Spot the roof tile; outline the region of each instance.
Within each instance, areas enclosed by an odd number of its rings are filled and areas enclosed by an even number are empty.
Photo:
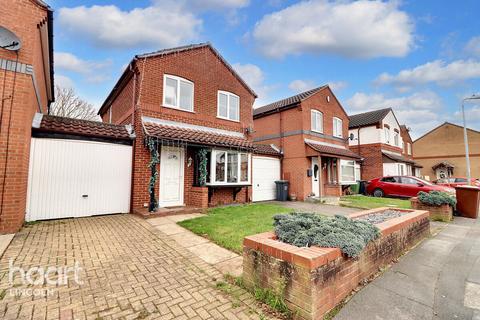
[[[253,144],[251,141],[244,138],[237,137],[219,133],[209,132],[204,132],[206,131],[187,128],[182,128],[169,125],[150,122],[144,122],[144,127],[147,135],[162,139],[204,145],[225,147],[247,149],[253,149]]]
[[[378,123],[382,121],[385,117],[392,109],[390,108],[386,108],[384,109],[376,110],[349,116],[349,129],[354,128],[373,125]]]
[[[42,119],[39,128],[31,128],[37,132],[43,132],[64,134],[95,137],[100,138],[117,139],[130,140],[131,137],[125,126],[106,123],[102,122],[77,119],[56,116],[48,115],[42,115]]]
[[[353,159],[358,159],[358,160],[362,159],[359,155],[348,149],[336,148],[337,147],[328,146],[311,142],[305,142],[308,146],[317,151],[321,154],[342,157]]]
[[[254,144],[254,153],[259,154],[270,155],[281,156],[282,154],[279,150],[275,148],[270,144]]]

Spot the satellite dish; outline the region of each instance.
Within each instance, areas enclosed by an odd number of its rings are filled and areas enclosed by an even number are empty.
[[[20,49],[21,47],[21,42],[19,38],[12,32],[4,27],[0,26],[0,48],[12,51],[16,51]]]

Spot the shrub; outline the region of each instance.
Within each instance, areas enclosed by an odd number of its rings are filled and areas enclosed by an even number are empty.
[[[455,196],[449,194],[444,192],[436,191],[430,191],[429,193],[421,191],[420,191],[417,196],[419,201],[424,204],[434,206],[440,206],[444,204],[447,204],[454,208],[456,207],[456,201],[457,203]]]
[[[293,213],[274,216],[274,220],[275,232],[279,240],[299,247],[315,245],[323,247],[333,247],[340,248],[343,253],[350,257],[357,257],[366,245],[372,240],[377,239],[380,235],[380,230],[375,226],[365,221],[349,219],[343,216],[336,215],[334,218],[324,217],[315,214],[305,213]]]

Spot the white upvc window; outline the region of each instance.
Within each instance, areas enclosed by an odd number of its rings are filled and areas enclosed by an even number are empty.
[[[229,92],[225,91],[218,91],[217,100],[217,117],[224,119],[238,122],[240,119],[240,100],[239,96]]]
[[[210,184],[215,185],[243,185],[250,184],[251,164],[251,155],[247,153],[225,150],[217,150],[213,149],[211,157]]]
[[[315,132],[322,133],[323,133],[323,113],[317,110],[311,110],[311,130]]]
[[[395,131],[394,134],[394,144],[395,146],[399,146],[399,133]]]
[[[384,127],[385,143],[388,144],[390,143],[390,129],[388,127]]]
[[[193,104],[194,98],[194,84],[190,81],[177,76],[170,75],[164,74],[163,95],[163,106],[182,110],[187,111],[193,112],[194,108]]]
[[[354,184],[358,183],[356,182],[361,179],[360,172],[360,164],[355,161],[351,160],[340,160],[340,183],[343,185]]]
[[[412,155],[412,151],[411,144],[409,143],[407,143],[407,153],[408,155]]]
[[[343,130],[342,120],[338,118],[334,117],[333,120],[333,136],[337,137],[342,138],[343,134],[342,132]]]

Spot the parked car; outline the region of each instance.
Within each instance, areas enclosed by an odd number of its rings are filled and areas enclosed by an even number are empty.
[[[452,178],[439,179],[432,182],[436,184],[444,186],[453,187],[459,186],[462,185],[467,185],[467,183],[468,179],[464,177],[450,177]],[[471,181],[471,185],[480,187],[480,179],[472,178]]]
[[[423,179],[411,176],[386,176],[374,179],[367,182],[367,193],[377,197],[389,196],[402,197],[415,197],[421,191],[427,192],[434,191],[439,191],[451,193],[455,193],[455,189],[447,186],[436,185]]]

